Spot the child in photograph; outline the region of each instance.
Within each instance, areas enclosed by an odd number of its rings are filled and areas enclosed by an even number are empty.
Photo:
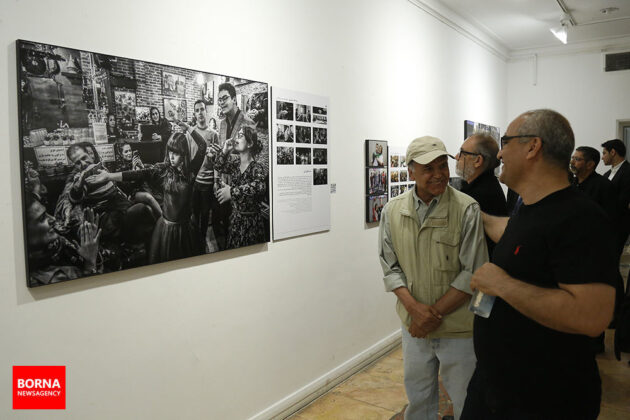
[[[262,146],[257,137],[256,131],[250,127],[244,126],[239,131],[235,139],[226,141],[222,147],[215,144],[211,145],[208,154],[214,157],[215,169],[220,172],[231,175],[232,185],[223,185],[216,193],[219,203],[225,203],[231,200],[232,210],[229,220],[227,239],[227,248],[235,248],[264,242],[267,240],[265,230],[265,222],[261,210],[261,206],[264,200],[266,192],[266,176],[264,167],[255,158],[261,150]],[[239,156],[231,155],[235,151]]]
[[[372,165],[370,166],[384,166],[383,153],[383,149],[382,145],[377,143],[375,146],[375,150],[372,154]]]

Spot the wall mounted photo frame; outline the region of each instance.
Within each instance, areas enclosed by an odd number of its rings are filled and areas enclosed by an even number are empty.
[[[389,189],[389,181],[388,166],[389,162],[387,141],[381,140],[365,140],[365,155],[364,160],[366,168],[365,176],[366,178],[365,186],[366,198],[366,223],[375,223],[379,221],[382,207],[387,201]],[[377,201],[374,197],[380,197]],[[384,197],[384,202],[380,199]]]
[[[43,43],[17,40],[18,113],[20,150],[21,182],[27,286],[34,287],[267,242],[270,237],[269,186],[269,133],[266,115],[268,84],[257,81],[63,47]],[[204,138],[188,138],[177,123],[193,113],[193,104],[204,95],[201,79],[206,87],[230,83],[247,108],[239,110],[236,104],[224,113],[240,115],[231,136],[227,136],[226,119],[218,120],[219,143],[223,144],[241,133],[259,150],[245,173],[237,174],[232,170],[238,155],[221,155],[212,163],[234,198],[239,188],[248,190],[244,200],[226,202],[238,218],[225,214],[222,222],[214,222],[200,204],[192,200],[192,184],[204,166],[207,144]],[[218,114],[218,109],[206,104],[207,121]],[[107,118],[107,113],[114,113],[118,118]]]

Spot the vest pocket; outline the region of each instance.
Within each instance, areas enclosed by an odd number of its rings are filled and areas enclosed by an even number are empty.
[[[433,261],[437,270],[444,271],[460,271],[459,254],[459,235],[451,232],[442,232],[435,236],[433,243],[434,257]]]

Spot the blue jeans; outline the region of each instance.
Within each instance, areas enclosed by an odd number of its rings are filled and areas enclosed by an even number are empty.
[[[453,403],[455,419],[459,419],[463,409],[468,384],[475,368],[476,362],[472,338],[450,338],[420,339],[412,337],[403,325],[402,330],[403,360],[404,364],[404,382],[409,404],[405,412],[405,420],[424,420],[437,418],[439,393],[438,371],[442,378],[443,384]]]

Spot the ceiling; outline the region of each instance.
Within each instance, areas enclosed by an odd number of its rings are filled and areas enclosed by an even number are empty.
[[[559,26],[564,13],[561,6],[565,6],[574,23],[568,27],[568,45],[591,44],[608,44],[630,36],[630,0],[439,0],[442,4],[464,18],[504,47],[512,54],[523,51],[562,45],[550,31],[551,27]],[[603,13],[602,9],[611,7],[619,9],[613,12]]]

